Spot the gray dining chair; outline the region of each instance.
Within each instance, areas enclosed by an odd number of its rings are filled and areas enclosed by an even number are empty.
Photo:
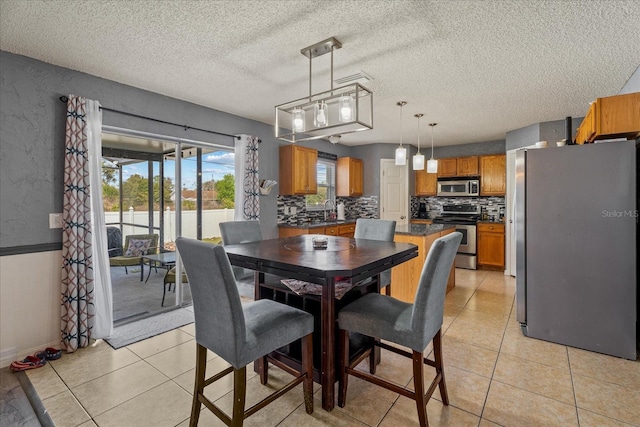
[[[197,426],[202,403],[227,425],[242,426],[243,420],[303,382],[303,392],[306,412],[311,414],[313,410],[313,362],[312,335],[314,328],[314,316],[298,309],[267,299],[242,304],[238,292],[229,260],[223,246],[203,242],[181,237],[175,240],[180,256],[189,275],[195,320],[196,358],[196,370],[190,426]],[[260,358],[266,368],[268,361],[294,375],[294,379],[282,388],[271,394],[245,411],[246,385],[246,365]],[[225,413],[204,395],[204,389],[230,373],[234,376],[233,405],[231,417]],[[300,339],[302,343],[301,370],[297,371],[268,356],[270,352]],[[207,348],[229,363],[230,367],[206,379]]]
[[[263,239],[259,221],[228,221],[219,224],[223,245],[228,245],[244,243],[248,242],[259,241]],[[233,266],[233,270],[236,281],[243,283],[249,283],[253,284],[253,271],[239,267]]]
[[[389,296],[372,293],[363,296],[340,310],[338,317],[339,328],[338,337],[339,356],[340,360],[339,372],[338,406],[345,407],[349,374],[400,394],[416,401],[420,426],[427,426],[426,405],[436,387],[439,387],[443,404],[449,405],[442,360],[441,330],[447,281],[463,234],[454,232],[435,240],[424,264],[413,304],[400,301]],[[414,390],[407,388],[354,368],[372,352],[372,347],[349,364],[349,331],[378,339],[372,344],[413,360],[413,372]],[[423,375],[424,363],[436,368],[436,376],[425,392]],[[433,341],[434,360],[430,360],[422,355],[430,341]],[[411,349],[412,353],[379,341],[383,340]]]
[[[364,239],[393,242],[396,226],[396,221],[376,219],[368,219],[358,218],[356,222],[354,238],[359,239]],[[380,273],[380,284],[379,289],[381,290],[385,287],[385,295],[391,295],[391,269],[390,269]]]

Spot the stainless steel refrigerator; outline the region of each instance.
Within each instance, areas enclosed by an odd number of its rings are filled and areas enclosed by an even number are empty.
[[[516,194],[515,198],[516,244],[516,300],[517,318],[526,336],[633,360],[637,358],[638,262],[638,141],[620,141],[595,144],[520,150],[516,153]]]

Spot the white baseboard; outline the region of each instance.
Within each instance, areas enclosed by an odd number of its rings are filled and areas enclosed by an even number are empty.
[[[56,341],[40,345],[40,346],[22,350],[18,350],[14,348],[11,348],[0,351],[0,369],[8,366],[14,361],[18,360],[22,360],[28,356],[28,355],[32,355],[48,347],[52,347],[54,348],[61,349],[62,347],[60,341]]]

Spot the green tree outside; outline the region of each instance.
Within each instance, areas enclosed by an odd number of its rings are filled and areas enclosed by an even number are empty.
[[[215,183],[215,189],[217,193],[218,200],[222,208],[228,208],[230,209],[235,207],[235,180],[234,175],[230,174],[226,174],[223,178]]]

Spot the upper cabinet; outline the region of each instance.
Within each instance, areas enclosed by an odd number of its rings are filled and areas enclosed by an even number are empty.
[[[489,155],[480,157],[480,196],[505,196],[506,192],[506,155]]]
[[[437,174],[433,173],[429,173],[425,170],[416,170],[415,173],[415,196],[436,196],[437,188]]]
[[[444,158],[438,160],[438,177],[447,177],[470,176],[478,176],[478,156],[468,156],[470,157],[452,158]]]
[[[360,159],[349,157],[340,157],[337,162],[337,168],[336,172],[337,176],[336,189],[337,196],[345,197],[354,196],[362,196],[364,185],[364,178],[363,161]]]
[[[279,183],[280,195],[296,195],[317,194],[317,150],[293,144],[280,147],[279,157],[280,161]]]
[[[601,139],[607,139],[624,137],[629,138],[634,138],[640,136],[640,92],[631,93],[602,98],[597,98],[591,105],[584,119],[577,132],[575,142],[578,144],[586,143]]]

